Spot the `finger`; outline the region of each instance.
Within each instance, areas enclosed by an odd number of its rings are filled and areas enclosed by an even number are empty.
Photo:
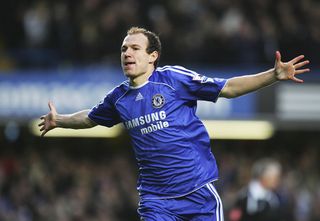
[[[40,129],[40,131],[47,130],[49,129],[46,129],[46,126],[44,124]]]
[[[49,101],[48,104],[50,110],[56,112],[56,108],[55,107],[51,101]]]
[[[276,51],[275,58],[276,56],[276,62],[281,62],[281,55],[279,51]]]
[[[309,72],[311,70],[308,68],[305,69],[297,70],[296,69],[295,74],[301,74],[307,72]]]
[[[43,122],[39,123],[38,125],[39,127],[45,124],[44,120]]]
[[[49,130],[45,130],[41,133],[41,137],[43,137],[48,131]]]
[[[298,83],[303,83],[304,81],[302,79],[296,78],[294,75],[292,79],[292,80]]]
[[[307,61],[300,62],[294,65],[295,69],[297,69],[305,65],[309,64],[309,60],[305,60]]]
[[[301,56],[298,56],[294,58],[290,61],[289,62],[289,63],[293,63],[294,64],[298,62],[299,61],[304,58],[304,55],[299,55]]]
[[[41,120],[45,119],[45,116],[47,115],[42,115],[40,118]]]

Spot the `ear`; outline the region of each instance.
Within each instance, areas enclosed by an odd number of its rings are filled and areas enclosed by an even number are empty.
[[[157,51],[154,51],[150,54],[149,59],[149,64],[153,64],[157,59],[159,54],[158,53]]]

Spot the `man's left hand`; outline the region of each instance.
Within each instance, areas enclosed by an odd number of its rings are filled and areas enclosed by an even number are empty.
[[[295,75],[300,74],[307,72],[311,71],[310,70],[309,68],[305,68],[304,69],[305,65],[309,64],[309,60],[304,60],[303,62],[304,56],[305,55],[301,55],[294,58],[288,62],[282,62],[281,59],[281,55],[279,51],[276,51],[275,68],[274,66],[275,72],[275,77],[279,80],[292,80],[298,83],[303,83],[303,80],[296,77]]]

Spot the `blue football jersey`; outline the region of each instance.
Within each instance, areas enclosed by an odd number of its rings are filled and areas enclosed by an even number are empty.
[[[88,113],[89,118],[98,124],[109,127],[122,122],[130,134],[139,170],[139,176],[137,188],[141,197],[145,199],[158,198],[171,198],[185,195],[218,178],[218,171],[215,159],[211,151],[209,136],[203,124],[196,115],[197,100],[216,101],[222,89],[226,83],[226,79],[209,78],[179,66],[165,66],[156,69],[149,78],[147,82],[137,87],[132,87],[127,80],[108,93],[104,99]]]

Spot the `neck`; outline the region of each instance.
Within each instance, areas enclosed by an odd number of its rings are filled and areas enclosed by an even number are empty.
[[[143,84],[148,81],[149,78],[152,74],[154,70],[155,69],[150,69],[152,70],[149,70],[145,73],[138,76],[129,78],[130,82],[130,85],[134,87],[137,87]]]

